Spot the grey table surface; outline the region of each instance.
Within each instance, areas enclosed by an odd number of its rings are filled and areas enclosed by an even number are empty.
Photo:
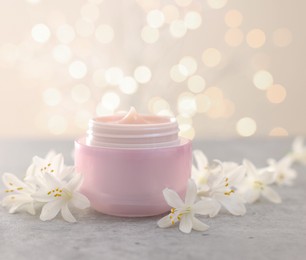
[[[160,229],[155,225],[160,217],[138,218],[122,218],[109,216],[98,213],[91,209],[73,212],[79,221],[75,224],[70,224],[59,218],[49,222],[41,222],[37,216],[31,216],[25,213],[8,214],[6,210],[0,207],[0,259],[177,259],[306,259],[306,169],[298,165],[299,175],[294,187],[277,188],[283,199],[283,203],[279,205],[274,205],[263,200],[247,207],[247,214],[242,217],[235,217],[224,213],[212,219],[203,217],[203,221],[210,225],[210,229],[205,232],[193,232],[189,235],[180,233],[177,228]],[[236,139],[238,140],[208,141],[194,141],[194,148],[200,148],[212,159],[231,160],[239,162],[244,158],[251,159],[257,166],[264,166],[268,157],[279,158],[290,149],[292,139],[274,139],[270,140],[256,139]],[[22,176],[30,162],[33,155],[44,155],[52,148],[64,154],[68,163],[72,163],[71,155],[73,147],[73,141],[69,140],[58,141],[44,140],[0,140],[0,172],[10,172]]]

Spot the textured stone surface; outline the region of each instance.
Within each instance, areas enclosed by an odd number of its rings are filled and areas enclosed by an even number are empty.
[[[188,235],[180,233],[177,228],[160,229],[155,225],[159,217],[145,218],[121,218],[103,215],[90,210],[74,213],[79,222],[75,224],[69,224],[58,218],[50,222],[41,222],[38,217],[25,214],[8,214],[4,209],[0,208],[0,259],[170,259],[301,259],[305,259],[306,251],[306,169],[298,166],[299,176],[294,187],[278,189],[283,199],[283,203],[279,205],[271,204],[263,200],[248,207],[248,213],[243,217],[234,217],[224,213],[213,219],[201,218],[211,227],[206,233],[194,232]],[[244,158],[248,158],[259,166],[263,165],[268,157],[278,158],[288,151],[292,140],[240,140],[196,142],[194,147],[203,149],[211,159],[232,160],[239,162]],[[0,172],[8,171],[22,176],[33,154],[44,155],[51,147],[64,153],[68,163],[72,163],[71,154],[73,142],[69,141],[17,141],[1,140],[0,145]]]

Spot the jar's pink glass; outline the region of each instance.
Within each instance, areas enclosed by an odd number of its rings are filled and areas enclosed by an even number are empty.
[[[118,115],[95,118],[90,121],[87,135],[75,141],[75,163],[77,171],[83,174],[84,180],[81,190],[89,199],[92,207],[96,210],[109,215],[132,217],[151,216],[160,214],[168,211],[169,207],[165,201],[162,192],[166,188],[173,189],[183,196],[185,192],[187,181],[191,174],[192,150],[190,140],[178,137],[178,127],[175,119],[161,116],[139,115],[133,108],[125,115]]]

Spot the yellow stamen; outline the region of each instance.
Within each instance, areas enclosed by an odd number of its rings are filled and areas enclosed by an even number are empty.
[[[234,189],[230,190],[229,192],[224,192],[224,195],[229,196],[236,191],[232,190]]]
[[[254,184],[255,188],[261,189],[262,191],[264,184],[262,182],[258,181],[254,181]]]

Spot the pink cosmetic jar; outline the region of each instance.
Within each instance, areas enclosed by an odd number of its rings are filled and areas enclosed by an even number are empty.
[[[75,141],[75,162],[76,170],[83,174],[84,179],[81,190],[89,199],[93,208],[98,211],[110,215],[130,217],[138,217],[158,215],[168,211],[170,207],[165,201],[163,195],[163,189],[168,188],[172,189],[184,196],[186,189],[187,181],[190,177],[191,172],[192,154],[191,140],[178,137],[178,126],[175,118],[159,116],[138,114],[133,107],[128,113],[109,116],[97,117],[90,120],[87,135]]]

